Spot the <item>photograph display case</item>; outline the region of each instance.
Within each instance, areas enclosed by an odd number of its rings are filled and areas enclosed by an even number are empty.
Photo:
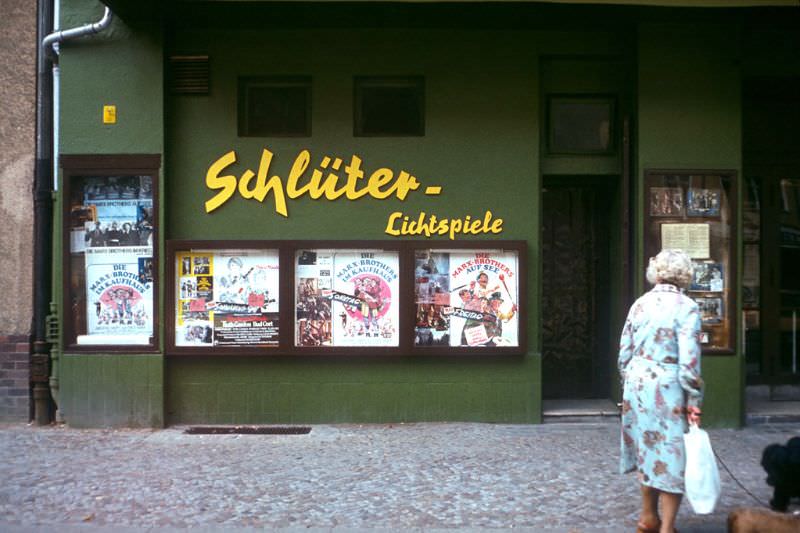
[[[523,307],[525,242],[517,241],[453,243],[443,242],[433,249],[427,241],[183,241],[175,240],[166,242],[169,281],[166,286],[167,331],[166,350],[169,355],[326,355],[348,356],[480,354],[524,354],[525,338]]]
[[[733,354],[737,323],[735,315],[736,249],[736,175],[734,171],[700,170],[647,170],[645,174],[645,193],[646,197],[644,263],[664,249],[680,249],[690,256],[694,264],[694,274],[686,294],[697,302],[700,310],[702,326],[701,343],[704,353]]]
[[[64,227],[65,342],[70,349],[85,350],[123,350],[146,351],[155,349],[157,311],[154,301],[157,291],[155,242],[156,238],[156,185],[158,158],[143,156],[63,156],[65,198],[63,223]]]

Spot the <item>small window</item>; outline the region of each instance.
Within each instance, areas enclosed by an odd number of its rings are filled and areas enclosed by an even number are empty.
[[[548,150],[549,154],[601,155],[613,153],[614,147],[614,99],[610,97],[562,96],[551,96],[548,101],[549,132],[548,139]]]
[[[354,136],[423,136],[425,131],[424,78],[420,77],[356,77],[354,83],[354,104]]]
[[[270,76],[268,77],[240,77],[238,84],[239,88],[238,111],[238,128],[239,136],[250,137],[311,137],[311,78],[306,76]]]

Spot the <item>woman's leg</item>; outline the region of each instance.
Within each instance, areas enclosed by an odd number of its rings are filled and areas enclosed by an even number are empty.
[[[674,531],[676,517],[682,498],[682,494],[665,492],[661,491],[661,500],[662,520],[660,533],[673,533]]]
[[[660,526],[660,521],[658,511],[659,490],[642,484],[640,485],[642,498],[642,510],[640,515],[638,528],[645,531],[650,530],[657,531]]]

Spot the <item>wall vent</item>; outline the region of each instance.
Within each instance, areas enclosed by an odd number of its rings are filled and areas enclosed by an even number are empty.
[[[209,55],[175,55],[169,57],[169,69],[168,71],[170,92],[174,94],[201,95],[208,95],[210,91],[210,80]]]

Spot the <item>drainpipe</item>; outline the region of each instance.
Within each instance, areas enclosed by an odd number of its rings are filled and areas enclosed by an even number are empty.
[[[54,79],[58,79],[58,54],[55,46],[59,43],[71,39],[100,32],[109,26],[112,18],[110,9],[106,7],[102,19],[98,22],[63,31],[50,32],[54,25],[54,10],[60,0],[38,0],[38,14],[37,33],[41,43],[37,56],[37,112],[36,135],[36,162],[34,180],[34,264],[33,309],[31,369],[31,379],[33,390],[33,418],[37,425],[47,425],[50,419],[51,391],[49,385],[57,392],[58,386],[58,372],[55,368],[51,379],[51,364],[48,338],[47,315],[51,311],[53,220],[53,193],[56,184],[58,147],[55,143],[54,110],[58,105],[58,87],[54,87]]]
[[[40,48],[37,55],[37,105],[36,128],[36,157],[33,194],[34,207],[33,296],[33,314],[31,331],[33,332],[30,376],[33,392],[33,418],[38,425],[44,425],[49,422],[50,392],[48,388],[49,364],[46,322],[51,296],[52,193],[51,188],[52,176],[52,93],[53,85],[48,70],[48,60],[44,51]],[[38,0],[37,34],[39,39],[48,34],[53,25],[53,11],[52,0]]]
[[[56,31],[46,36],[42,42],[42,47],[50,60],[56,65],[58,62],[58,52],[55,45],[62,42],[76,38],[101,32],[110,25],[112,18],[112,14],[110,8],[106,7],[103,17],[98,22],[86,24],[78,27],[65,30]]]

